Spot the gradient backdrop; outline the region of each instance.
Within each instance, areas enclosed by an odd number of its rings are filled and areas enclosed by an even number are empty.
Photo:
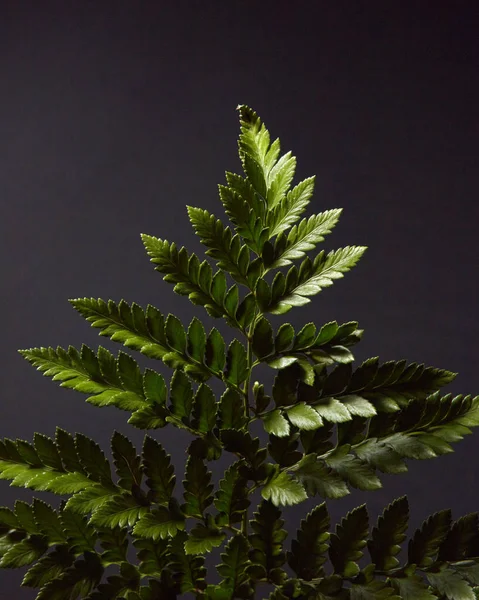
[[[200,206],[222,216],[216,185],[224,182],[224,170],[241,172],[236,147],[238,128],[236,104],[247,103],[260,114],[273,136],[298,157],[297,179],[318,175],[311,212],[344,207],[340,223],[322,246],[328,250],[352,243],[370,247],[358,266],[302,310],[293,310],[287,317],[297,328],[307,322],[358,320],[366,335],[356,350],[357,361],[379,355],[382,361],[402,358],[460,372],[447,392],[479,394],[478,357],[478,248],[479,14],[478,2],[350,2],[195,1],[155,2],[7,2],[0,3],[0,241],[2,334],[1,339],[1,436],[31,440],[35,430],[53,436],[56,426],[93,437],[106,451],[114,428],[140,445],[144,434],[126,424],[127,414],[112,408],[99,409],[84,402],[85,395],[61,388],[35,370],[16,352],[20,347],[102,345],[115,352],[123,347],[100,336],[69,304],[67,298],[90,296],[153,305],[186,321],[206,313],[175,294],[151,265],[139,237],[141,232],[168,239],[197,252],[201,247],[189,224],[185,204]],[[355,493],[329,505],[334,521],[365,500],[374,518],[389,501],[405,493],[409,495],[414,528],[429,513],[452,506],[454,517],[479,509],[479,436],[478,432],[455,446],[456,453],[432,461],[410,462],[409,474],[383,477],[384,489],[374,493]],[[173,457],[180,483],[188,436],[171,427],[153,432]],[[0,598],[34,599],[36,592],[19,588],[23,571],[0,571]],[[316,500],[283,511],[288,531],[293,532]],[[1,505],[12,506],[16,498],[31,500],[33,493],[1,483]],[[211,462],[216,482],[227,461]],[[159,367],[138,354],[140,366]],[[43,499],[58,505],[54,495],[42,494]],[[207,564],[217,564],[217,553]]]

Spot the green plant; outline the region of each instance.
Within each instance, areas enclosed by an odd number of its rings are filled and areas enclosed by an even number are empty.
[[[117,357],[104,348],[35,348],[19,351],[35,367],[64,387],[88,394],[87,402],[97,406],[115,406],[132,414],[127,423],[144,430],[159,430],[168,424],[188,431],[194,438],[188,448],[182,504],[174,493],[176,480],[170,458],[158,440],[146,434],[140,455],[127,437],[115,431],[111,441],[116,480],[100,447],[88,437],[58,428],[54,439],[35,432],[33,442],[5,439],[0,444],[0,476],[15,485],[65,496],[58,511],[37,498],[30,504],[17,500],[14,509],[0,508],[0,567],[9,568],[31,565],[21,584],[40,589],[37,600],[124,598],[130,600],[170,599],[191,591],[195,597],[219,600],[254,597],[259,581],[272,585],[271,598],[345,599],[466,600],[479,596],[479,535],[477,513],[452,521],[449,509],[430,516],[409,542],[404,565],[396,557],[406,536],[409,506],[405,496],[394,501],[385,510],[370,534],[365,504],[349,512],[331,534],[326,502],[320,501],[301,523],[297,535],[286,550],[281,507],[296,504],[312,496],[333,500],[349,493],[349,487],[372,491],[381,487],[379,473],[405,473],[407,459],[425,459],[448,453],[479,421],[479,397],[440,395],[440,389],[454,379],[455,373],[401,360],[382,363],[374,356],[354,369],[351,349],[363,336],[357,322],[307,324],[299,331],[284,323],[274,332],[267,314],[282,314],[303,304],[354,266],[366,249],[354,245],[310,258],[306,255],[336,226],[341,210],[330,210],[300,220],[313,194],[313,176],[291,188],[296,162],[290,152],[280,156],[279,140],[272,141],[256,112],[239,105],[240,124],[239,153],[246,177],[226,172],[227,185],[219,185],[219,195],[232,225],[227,226],[203,209],[188,207],[189,218],[216,267],[170,242],[142,234],[142,240],[155,267],[174,288],[213,317],[223,318],[239,337],[227,345],[216,327],[208,333],[196,317],[186,329],[174,315],[165,316],[155,307],[89,298],[69,300],[76,310],[103,335],[174,369],[169,388],[161,375],[148,367],[142,374],[135,360],[121,350]],[[221,546],[220,584],[207,584],[204,555]],[[215,491],[208,463],[224,454],[233,459]],[[264,363],[276,371],[271,393],[251,378],[254,368]],[[249,432],[251,422],[261,421],[269,438],[266,446]],[[251,521],[248,511],[255,489],[262,496]],[[207,381],[217,379],[225,386],[218,399]],[[106,566],[117,565],[118,573],[101,582]],[[138,557],[134,565],[126,557],[130,542]]]

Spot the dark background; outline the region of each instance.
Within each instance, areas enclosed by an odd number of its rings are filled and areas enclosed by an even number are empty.
[[[344,207],[339,224],[322,246],[328,250],[354,243],[370,247],[358,266],[302,310],[293,310],[286,318],[295,325],[357,319],[366,332],[355,353],[358,362],[379,354],[381,361],[404,358],[460,373],[445,392],[479,394],[477,373],[478,219],[479,4],[475,2],[335,2],[88,2],[2,2],[0,10],[0,203],[2,362],[1,436],[32,440],[35,430],[52,436],[57,426],[95,438],[107,453],[113,429],[126,433],[140,447],[144,434],[126,424],[127,414],[112,408],[99,409],[84,402],[86,396],[62,388],[40,374],[17,353],[17,349],[44,346],[105,346],[115,353],[124,347],[101,337],[70,305],[66,299],[89,296],[153,305],[186,320],[206,313],[175,294],[154,270],[139,238],[142,232],[182,244],[197,252],[201,247],[187,220],[186,203],[223,215],[215,185],[224,182],[224,171],[241,172],[236,145],[238,103],[247,103],[261,115],[272,135],[298,158],[296,182],[316,173],[316,190],[310,212]],[[455,517],[477,510],[479,436],[470,436],[455,447],[456,453],[432,461],[410,462],[408,475],[383,477],[384,489],[371,494],[359,492],[328,505],[335,523],[348,509],[367,501],[372,518],[393,498],[408,494],[413,528],[429,513],[451,506]],[[188,436],[170,427],[152,433],[174,457],[180,489]],[[1,598],[35,598],[31,590],[19,588],[23,571],[1,572]],[[293,533],[316,499],[284,511],[287,530]],[[12,506],[16,497],[30,501],[35,493],[2,483],[2,505]],[[216,481],[228,462],[211,463]],[[136,353],[140,365],[166,370]],[[35,494],[57,506],[58,500],[52,494]]]

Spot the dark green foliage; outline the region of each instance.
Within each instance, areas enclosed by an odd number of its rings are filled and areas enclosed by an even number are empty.
[[[4,439],[0,441],[0,477],[17,486],[64,496],[58,510],[36,497],[31,504],[17,500],[13,510],[0,506],[0,568],[28,568],[21,585],[40,589],[36,600],[172,600],[186,593],[205,600],[253,600],[269,583],[271,600],[472,600],[479,597],[479,515],[471,514],[454,521],[448,509],[431,515],[405,545],[409,508],[406,496],[390,502],[371,531],[366,504],[350,511],[332,533],[325,499],[343,498],[353,488],[370,491],[381,488],[381,475],[407,472],[407,461],[433,458],[449,452],[479,421],[479,396],[443,394],[442,390],[457,374],[421,364],[371,358],[354,367],[353,348],[364,335],[357,321],[308,323],[296,330],[289,322],[273,327],[273,317],[304,305],[354,267],[367,248],[355,245],[310,255],[338,223],[342,208],[304,216],[314,191],[314,176],[293,185],[297,159],[289,152],[281,155],[279,138],[271,142],[269,133],[256,112],[241,104],[238,149],[244,175],[227,172],[218,194],[230,224],[202,209],[188,206],[189,220],[215,266],[171,242],[144,233],[140,236],[152,263],[176,292],[235,330],[228,345],[217,327],[208,331],[197,316],[186,327],[174,314],[163,315],[155,306],[90,298],[70,299],[72,306],[104,337],[162,363],[173,371],[168,380],[151,368],[141,370],[135,359],[121,349],[116,356],[104,347],[32,348],[19,351],[40,372],[67,388],[86,394],[86,402],[98,407],[113,406],[128,413],[128,424],[145,431],[141,451],[123,434],[115,431],[111,439],[112,465],[95,440],[57,428],[53,439],[36,432],[32,441]],[[185,430],[193,437],[187,448],[183,490],[178,490],[171,456],[151,433],[168,425]],[[292,542],[287,544],[282,508],[319,496],[317,503],[302,521]],[[204,555],[218,548],[220,583],[208,584]],[[224,454],[232,460],[216,487],[212,480],[211,463]],[[253,378],[253,370],[262,363],[275,376],[271,391]],[[249,424],[260,420],[266,441],[252,435]],[[262,498],[250,521],[249,512],[255,490]],[[130,542],[136,552],[136,565],[127,560]],[[397,558],[402,547],[407,548],[407,558],[402,566]],[[105,578],[105,568],[114,565],[116,573]]]

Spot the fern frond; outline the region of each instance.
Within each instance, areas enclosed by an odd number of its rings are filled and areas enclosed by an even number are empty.
[[[264,244],[268,238],[268,231],[264,225],[265,201],[262,196],[258,196],[256,191],[249,181],[235,174],[227,172],[226,174],[228,185],[218,185],[219,196],[228,217],[235,227],[235,231],[242,237],[247,247],[257,254],[260,255]]]
[[[293,226],[287,235],[282,233],[276,238],[273,255],[273,262],[268,268],[276,268],[288,265],[293,261],[304,257],[308,251],[313,250],[317,244],[323,241],[326,235],[330,233],[337,223],[339,219],[342,209],[333,209],[304,219],[298,224]]]
[[[148,403],[146,392],[152,388],[148,385],[150,379],[154,378],[159,390],[163,389],[166,395],[166,389],[162,376],[149,369],[142,375],[136,361],[127,354],[120,351],[116,358],[104,347],[100,346],[96,355],[88,346],[82,344],[80,352],[72,346],[65,350],[59,346],[55,349],[51,347],[33,348],[19,351],[21,355],[46,376],[51,377],[53,381],[59,381],[61,387],[65,387],[82,393],[91,394],[86,401],[97,406],[104,406],[113,405],[123,410],[133,411],[144,406]]]
[[[314,508],[301,522],[300,527],[297,531],[296,538],[291,541],[291,551],[287,551],[287,559],[288,563],[297,576],[308,581],[312,579],[324,576],[324,570],[322,566],[326,561],[324,554],[328,547],[330,519],[325,502]]]
[[[225,552],[221,554],[222,561],[216,568],[218,572],[223,579],[215,588],[220,594],[226,592],[228,598],[241,597],[251,598],[254,593],[254,589],[251,584],[246,570],[251,564],[248,555],[249,545],[247,540],[243,534],[235,534],[228,542],[225,547]]]
[[[315,178],[314,176],[304,180],[298,184],[287,193],[286,198],[268,211],[267,216],[267,223],[269,230],[269,237],[270,239],[280,234],[290,228],[301,216],[309,204],[314,190]]]
[[[51,376],[54,381],[61,381],[60,385],[83,393],[92,394],[85,400],[98,407],[113,406],[132,413],[128,422],[136,427],[143,429],[153,429],[164,427],[168,421],[177,426],[182,426],[181,417],[187,416],[189,423],[190,411],[185,415],[177,415],[173,405],[171,409],[166,406],[167,396],[167,388],[163,377],[158,373],[148,368],[142,374],[135,360],[127,354],[120,351],[116,359],[109,351],[100,346],[97,355],[83,344],[80,353],[71,345],[66,352],[63,348],[37,348],[19,351],[25,358],[46,376]],[[200,437],[202,431],[195,431]]]
[[[165,274],[163,280],[175,284],[174,291],[181,295],[187,295],[192,303],[203,306],[211,317],[217,318],[225,317],[232,326],[238,326],[235,317],[237,306],[230,306],[227,300],[228,294],[224,272],[218,271],[214,275],[210,264],[205,260],[201,263],[195,254],[189,255],[184,247],[178,250],[176,244],[145,234],[140,235],[152,263],[156,264],[155,270]]]
[[[256,575],[252,579],[265,577],[270,581],[278,585],[286,580],[287,575],[283,568],[282,568],[286,561],[286,555],[283,549],[283,541],[287,536],[287,532],[283,529],[284,521],[281,517],[281,510],[272,504],[270,501],[262,500],[257,510],[253,515],[253,520],[250,522],[253,533],[248,536],[248,540],[252,548],[249,554],[250,559],[254,566],[254,570],[250,570],[252,575]]]
[[[296,158],[289,152],[285,154],[278,160],[280,149],[280,143],[278,138],[270,147],[270,137],[268,131],[257,114],[251,108],[241,104],[238,108],[240,115],[240,133],[238,145],[240,157],[245,173],[255,189],[267,202],[270,209],[278,204],[284,197],[294,175],[296,163]]]
[[[250,108],[245,105],[240,105],[236,108],[239,112],[240,126],[240,133],[238,143],[239,155],[246,175],[263,198],[266,198],[267,190],[267,181],[270,170],[275,163],[280,150],[278,139],[271,150],[270,145],[270,136],[268,131],[257,114]]]
[[[312,262],[308,257],[302,262],[299,269],[295,266],[291,267],[285,277],[282,273],[278,272],[273,281],[271,288],[271,298],[266,310],[275,314],[282,314],[289,311],[294,306],[301,306],[310,302],[310,297],[320,292],[323,288],[331,286],[335,280],[343,277],[357,262],[365,251],[367,247],[355,246],[348,246],[331,252],[326,255],[323,249]]]
[[[453,451],[450,443],[457,441],[470,432],[469,427],[479,425],[479,397],[474,398],[458,396],[453,399],[451,394],[441,397],[437,393],[424,400],[413,400],[399,413],[377,415],[370,418],[367,432],[363,432],[368,419],[361,417],[350,417],[357,426],[340,434],[340,443],[337,447],[322,454],[306,454],[298,463],[287,466],[287,470],[295,473],[311,495],[319,494],[325,498],[341,497],[349,493],[348,486],[364,490],[378,489],[382,486],[375,470],[391,474],[408,471],[404,459],[425,460]]]
[[[179,588],[178,593],[184,594],[196,590],[204,590],[207,584],[205,580],[206,570],[204,566],[205,558],[201,555],[190,555],[185,552],[185,544],[189,535],[185,532],[181,532],[169,541],[169,551],[171,558],[171,562],[170,567],[173,573],[174,580],[179,581]]]
[[[217,353],[212,357],[212,348],[219,353],[221,344],[224,343],[222,336],[215,328],[211,331],[205,343],[205,355],[203,360],[194,357],[199,355],[194,349],[190,352],[195,344],[191,336],[181,332],[183,328],[170,315],[170,322],[167,330],[167,322],[161,312],[149,304],[145,312],[137,303],[132,303],[131,308],[123,299],[117,304],[110,299],[107,303],[100,299],[84,298],[68,300],[74,307],[93,327],[101,329],[100,334],[123,344],[127,347],[138,351],[150,358],[161,360],[170,367],[177,369],[182,369],[195,380],[204,381],[213,376],[221,376]],[[197,343],[202,344],[201,333]],[[187,344],[181,343],[184,337]]]
[[[250,502],[248,497],[249,493],[247,486],[247,479],[242,476],[240,472],[240,468],[243,463],[239,461],[235,462],[225,471],[224,478],[220,480],[219,485],[214,498],[214,504],[219,513],[214,520],[218,526],[226,526],[231,527],[242,520],[244,512],[248,509]]]
[[[412,399],[423,399],[437,391],[454,380],[457,374],[446,370],[433,367],[427,367],[423,364],[409,363],[405,359],[398,361],[387,361],[380,366],[378,357],[373,357],[364,361],[356,370],[352,370],[351,364],[341,364],[335,367],[323,380],[320,385],[322,396],[332,396],[343,401],[350,401],[354,404],[357,398],[362,398],[372,404],[378,412],[385,412],[392,413],[407,405],[408,401]]]
[[[359,567],[357,561],[364,555],[362,550],[367,544],[366,540],[369,530],[369,521],[366,506],[364,504],[352,510],[341,520],[341,524],[336,526],[336,532],[332,534],[330,538],[329,557],[333,566],[335,573],[348,578],[355,576],[359,573]]]
[[[306,324],[297,334],[291,324],[287,323],[282,324],[276,333],[273,343],[266,344],[265,339],[268,339],[264,330],[259,337],[261,341],[261,349],[260,354],[256,351],[254,333],[261,321],[257,321],[253,336],[253,350],[259,359],[266,362],[269,366],[275,369],[283,369],[295,363],[299,364],[304,371],[303,381],[307,382],[309,373],[314,378],[314,372],[309,364],[304,361],[305,357],[311,362],[312,366],[319,365],[332,365],[336,363],[345,364],[354,362],[354,356],[349,348],[361,340],[364,330],[359,329],[357,321],[351,321],[338,326],[336,321],[325,324],[318,333],[316,326],[312,323]]]
[[[296,157],[292,156],[291,152],[287,152],[276,162],[269,172],[267,179],[268,182],[266,200],[267,200],[268,207],[273,208],[283,201],[289,189],[295,173],[296,165]]]
[[[18,351],[38,370],[64,387],[87,394],[87,402],[97,406],[115,406],[131,413],[127,423],[141,429],[158,429],[170,423],[194,436],[185,446],[186,458],[182,505],[175,495],[176,477],[171,458],[161,443],[146,434],[140,452],[124,434],[114,431],[110,444],[116,478],[100,445],[81,433],[72,435],[58,427],[53,439],[36,432],[32,441],[0,439],[0,477],[15,485],[65,496],[57,510],[42,500],[15,503],[14,511],[0,506],[0,568],[29,567],[21,585],[40,588],[37,600],[173,599],[184,593],[208,600],[252,600],[260,583],[276,586],[268,599],[377,600],[472,600],[479,597],[479,515],[474,513],[453,521],[450,509],[430,515],[409,541],[404,565],[397,558],[406,539],[409,509],[406,496],[387,505],[370,535],[366,505],[351,510],[331,532],[326,502],[320,503],[303,520],[287,553],[281,507],[295,505],[315,495],[325,499],[343,498],[354,488],[369,492],[381,488],[381,474],[404,473],[409,459],[424,460],[446,454],[479,423],[479,396],[441,394],[441,388],[453,381],[456,373],[403,360],[381,363],[374,356],[353,369],[352,347],[363,337],[356,321],[307,324],[297,330],[286,322],[275,331],[266,313],[281,314],[305,303],[357,264],[367,247],[350,245],[309,259],[308,255],[338,223],[342,208],[303,217],[314,191],[314,176],[292,187],[297,161],[290,151],[281,155],[279,138],[273,141],[260,117],[249,107],[240,104],[239,153],[245,176],[226,172],[226,184],[219,186],[220,199],[231,222],[228,227],[208,211],[188,206],[190,222],[216,266],[161,238],[140,234],[150,260],[176,291],[241,333],[244,340],[233,338],[229,345],[215,327],[209,333],[195,316],[186,328],[178,317],[148,306],[90,298],[70,299],[75,309],[102,335],[162,362],[174,371],[169,383],[153,369],[143,369],[123,350],[115,356],[100,345],[97,352],[83,344],[81,348],[41,347]],[[218,585],[207,584],[204,554],[223,545]],[[215,491],[209,463],[219,459],[225,450],[235,456]],[[252,380],[252,370],[263,363],[276,370],[270,396],[262,383]],[[259,419],[269,439],[265,448],[251,432],[250,424]],[[247,516],[253,491],[262,498],[251,522]],[[130,564],[128,552],[130,536],[140,564]],[[118,573],[101,580],[110,564],[118,567]],[[218,394],[209,379],[217,378],[224,387]],[[329,558],[333,572],[327,576],[324,565]],[[286,573],[286,562],[295,574]]]
[[[229,227],[225,227],[222,222],[206,210],[200,209],[189,206],[187,207],[190,220],[201,242],[209,248],[206,252],[207,255],[217,260],[217,264],[219,268],[229,273],[238,283],[248,286],[247,274],[250,264],[249,249],[241,244],[241,240],[238,234],[234,235]]]
[[[190,455],[187,460],[185,474],[185,478],[183,482],[185,503],[180,507],[185,515],[196,518],[203,519],[205,511],[213,502],[213,497],[212,493],[214,486],[211,482],[212,473],[207,468],[203,460],[194,455]]]
[[[110,493],[115,488],[102,461],[94,466],[90,461],[90,457],[97,453],[98,449],[94,442],[81,434],[77,434],[75,440],[76,454],[74,458],[80,461],[81,467],[77,470],[70,470],[65,467],[61,469],[52,467],[42,461],[34,446],[23,440],[14,441],[7,438],[0,442],[0,479],[11,480],[11,486],[24,487],[39,491],[48,491],[60,495],[76,493],[91,487],[97,482]],[[63,454],[62,449],[58,448],[63,461]]]

